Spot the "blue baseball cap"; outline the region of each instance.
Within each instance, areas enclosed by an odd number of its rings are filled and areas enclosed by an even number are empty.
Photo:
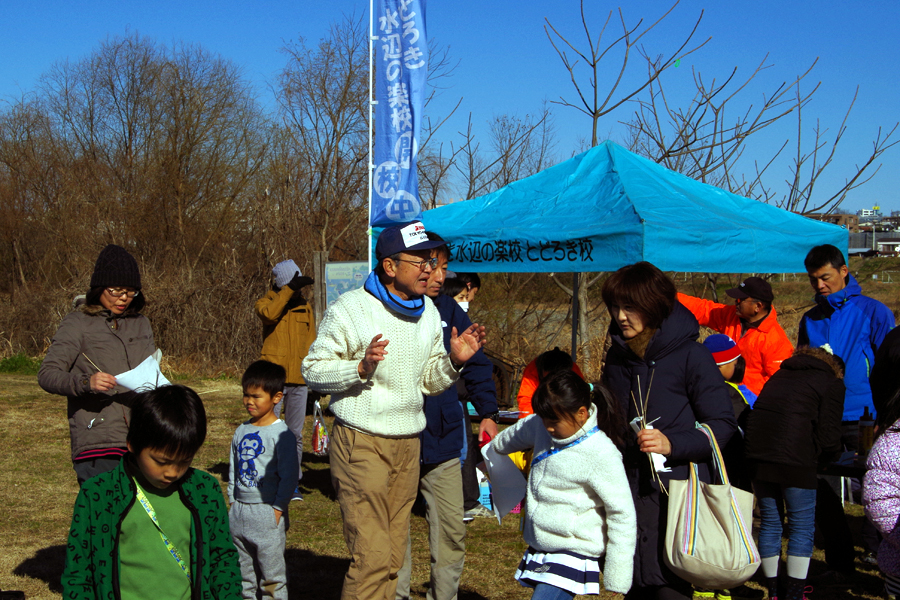
[[[408,224],[389,227],[382,231],[377,241],[375,250],[376,258],[379,262],[400,252],[407,252],[430,249],[446,245],[444,241],[429,240],[424,225],[419,221],[415,221]]]

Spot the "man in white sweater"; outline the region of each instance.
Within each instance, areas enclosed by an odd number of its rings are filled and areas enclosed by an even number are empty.
[[[429,240],[420,221],[387,229],[380,234],[376,247],[377,266],[361,289],[345,293],[326,312],[317,337],[303,362],[302,373],[311,389],[331,395],[330,409],[336,416],[330,451],[331,476],[342,512],[344,535],[352,560],[343,585],[341,600],[394,600],[398,572],[403,563],[411,508],[417,494],[420,450],[419,434],[424,428],[423,395],[437,395],[454,383],[466,361],[484,344],[484,328],[475,324],[460,334],[452,331],[449,356],[444,348],[439,314],[431,301],[423,297],[435,262],[430,250],[445,243]]]

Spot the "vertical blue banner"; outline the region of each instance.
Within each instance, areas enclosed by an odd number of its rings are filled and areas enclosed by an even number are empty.
[[[428,53],[425,25],[425,0],[375,0],[375,98],[377,102],[375,109],[374,167],[370,215],[370,226],[388,226],[417,219],[421,214],[416,168],[416,159],[426,89]]]

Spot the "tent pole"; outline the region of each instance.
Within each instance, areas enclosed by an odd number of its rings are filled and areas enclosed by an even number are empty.
[[[577,346],[578,340],[579,318],[580,309],[579,306],[579,273],[575,272],[573,276],[572,290],[573,294],[572,303],[572,331],[571,354],[574,363],[577,359]]]

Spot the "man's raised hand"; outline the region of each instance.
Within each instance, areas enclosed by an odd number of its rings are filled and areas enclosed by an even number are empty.
[[[360,362],[358,366],[358,373],[362,379],[368,379],[374,372],[378,362],[383,361],[387,352],[386,347],[390,340],[381,340],[383,334],[376,334],[372,339],[365,352],[364,358]]]
[[[454,365],[458,366],[462,365],[472,357],[484,344],[486,338],[485,333],[485,328],[475,323],[457,336],[457,330],[454,326],[451,331],[450,350],[450,358]]]

